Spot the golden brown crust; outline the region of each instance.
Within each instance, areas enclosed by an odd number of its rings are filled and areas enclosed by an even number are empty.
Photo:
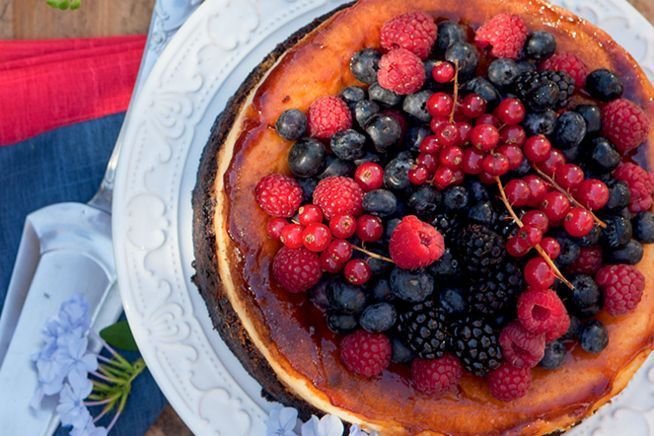
[[[568,427],[591,413],[623,388],[652,348],[652,323],[648,313],[654,302],[651,286],[647,289],[639,311],[626,320],[602,318],[609,324],[611,340],[610,350],[593,359],[576,350],[570,363],[552,374],[536,369],[534,388],[524,400],[506,405],[493,401],[477,379],[465,378],[459,393],[439,401],[415,396],[410,388],[398,386],[398,369],[385,373],[380,380],[369,382],[358,380],[341,368],[331,348],[335,337],[315,345],[312,336],[295,332],[308,323],[302,313],[312,310],[297,299],[280,292],[268,281],[268,262],[277,247],[263,236],[265,218],[254,204],[251,192],[257,180],[268,172],[285,171],[285,154],[288,144],[272,133],[270,127],[280,112],[290,107],[305,108],[316,96],[333,93],[355,81],[347,70],[346,59],[360,47],[376,45],[378,27],[386,18],[413,9],[427,10],[437,16],[462,16],[474,24],[495,13],[490,5],[455,0],[392,2],[388,0],[364,0],[334,17],[311,33],[318,23],[309,26],[279,47],[248,78],[217,123],[203,156],[194,197],[194,238],[197,267],[196,282],[209,306],[214,322],[224,339],[247,368],[275,398],[309,412],[308,402],[315,406],[326,402],[358,420],[372,421],[385,430],[417,432],[428,429],[454,433],[493,433],[501,431],[529,434],[541,434]],[[653,90],[633,60],[603,32],[567,13],[538,1],[502,2],[502,10],[522,15],[531,29],[546,27],[555,34],[564,51],[584,47],[578,54],[593,68],[604,66],[617,71],[626,81],[629,96],[654,116]],[[346,36],[336,35],[337,25],[345,26],[356,13],[371,17],[371,11],[376,12],[365,29],[350,30]],[[229,267],[221,273],[230,279],[229,286],[220,283],[216,250],[222,240],[222,250],[232,256],[222,262]],[[296,378],[308,381],[307,391],[314,394],[299,401],[294,385],[291,392],[279,380],[290,386]],[[221,151],[231,162],[224,172],[218,172],[217,155]],[[369,399],[388,394],[388,388],[398,399],[384,404]],[[647,250],[642,265],[650,265],[654,258],[653,250]],[[223,146],[229,142],[234,154],[225,155]],[[410,409],[407,414],[396,412],[398,405]],[[638,335],[637,341],[622,336],[631,332]],[[216,212],[216,200],[222,204],[221,215]],[[301,77],[305,74],[318,71],[318,77]],[[269,72],[270,67],[284,54],[284,58]],[[248,338],[256,335],[257,349]],[[334,67],[324,64],[327,58],[333,61]],[[441,416],[432,417],[433,410],[439,410]],[[242,316],[249,323],[244,327],[240,321]],[[275,363],[275,375],[268,362]],[[307,38],[296,44],[306,32]],[[651,283],[651,272],[645,271]],[[237,138],[228,142],[230,134]]]

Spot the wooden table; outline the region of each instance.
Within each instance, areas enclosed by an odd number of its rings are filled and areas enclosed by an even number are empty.
[[[34,39],[64,37],[80,37],[103,36],[126,34],[146,34],[154,0],[82,0],[82,7],[76,11],[59,11],[46,6],[45,0],[0,0],[0,39]],[[171,408],[167,406],[147,434],[151,436],[160,436],[167,435],[184,436],[192,434]],[[633,5],[651,22],[654,23],[654,0],[627,0]]]

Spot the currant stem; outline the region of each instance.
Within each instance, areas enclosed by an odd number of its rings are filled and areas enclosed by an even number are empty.
[[[454,120],[454,116],[458,102],[458,79],[459,69],[458,60],[454,60],[454,64],[455,72],[454,76],[453,93],[453,102],[452,109],[450,114],[449,121],[451,124]]]
[[[552,186],[567,197],[570,202],[576,206],[584,209],[588,211],[591,215],[594,220],[602,229],[607,227],[606,223],[599,218],[589,209],[585,207],[580,203],[566,190],[561,187],[553,178],[534,166],[535,173],[536,172],[542,177]]]
[[[536,244],[535,249],[551,268],[557,278],[559,278],[565,285],[571,289],[575,289],[570,281],[566,279],[558,268],[549,256],[541,246],[540,244]],[[516,224],[520,228],[524,227],[524,224],[514,211],[507,197],[502,183],[499,177],[495,177],[502,200],[507,210]]]

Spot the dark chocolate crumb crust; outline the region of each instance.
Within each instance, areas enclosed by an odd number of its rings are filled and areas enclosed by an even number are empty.
[[[217,118],[212,128],[209,140],[202,153],[196,183],[192,196],[193,218],[194,268],[197,272],[192,278],[207,306],[214,327],[251,376],[255,378],[262,386],[262,394],[266,399],[279,402],[298,409],[301,419],[306,420],[313,414],[323,414],[290,392],[280,383],[269,364],[253,344],[223,290],[216,257],[216,236],[214,230],[214,220],[216,201],[213,190],[217,174],[217,159],[218,153],[242,107],[253,87],[257,86],[268,71],[284,53],[335,13],[350,6],[350,2],[333,10],[300,29],[283,42],[277,45],[249,75],[227,103],[225,109]]]

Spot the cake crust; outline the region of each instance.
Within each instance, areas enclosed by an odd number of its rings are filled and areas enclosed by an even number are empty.
[[[248,265],[248,245],[242,243],[243,232],[257,224],[249,222],[243,229],[233,224],[234,208],[246,201],[242,193],[249,184],[232,176],[252,157],[242,157],[243,150],[260,140],[252,132],[263,135],[277,114],[286,109],[281,97],[273,111],[269,87],[266,98],[262,98],[261,83],[273,80],[279,89],[284,86],[283,67],[288,67],[285,57],[297,58],[299,49],[307,47],[312,36],[328,32],[323,29],[334,22],[336,10],[301,29],[274,50],[248,77],[216,121],[208,144],[204,151],[198,175],[198,183],[193,193],[195,265],[197,273],[194,280],[207,304],[214,324],[222,337],[253,377],[258,380],[269,397],[299,409],[303,415],[322,413],[323,407],[315,407],[325,402],[336,403],[340,416],[353,422],[372,422],[372,428],[383,429],[388,433],[409,433],[431,432],[428,426],[411,426],[405,422],[378,420],[354,410],[339,394],[326,395],[320,391],[321,381],[306,376],[308,392],[315,392],[318,402],[298,397],[296,389],[280,381],[284,371],[296,378],[303,374],[288,361],[282,362],[286,357],[270,329],[287,326],[283,324],[270,327],[265,323],[267,312],[261,306],[261,295],[249,290],[260,285],[272,286],[267,279],[267,264],[258,257],[256,264],[264,278],[250,284],[242,271],[253,270],[253,265]],[[624,387],[652,349],[652,322],[647,327],[649,333],[629,356],[619,359],[621,370],[595,384],[584,400],[562,410],[552,403],[553,414],[523,417],[496,424],[494,432],[504,431],[527,434],[540,434],[567,428],[592,413]],[[631,98],[643,106],[651,117],[654,112],[651,87],[632,59],[604,33],[564,11],[539,1],[513,1],[506,7],[519,9],[526,3],[530,10],[546,11],[545,23],[555,26],[550,17],[558,17],[559,22],[582,27],[589,39],[597,42],[608,54],[609,66],[626,77]],[[388,0],[363,0],[353,9],[377,6],[387,15],[412,9],[426,9],[440,17],[440,12],[425,8],[434,1],[416,0],[407,5],[387,7]],[[223,241],[222,253],[230,252],[231,258],[221,260],[230,267],[229,278],[238,282],[231,293],[222,281],[218,245]],[[498,405],[468,380],[462,387],[464,396]],[[445,432],[470,433],[469,428],[455,420],[446,425]],[[252,339],[252,332],[257,332],[259,345],[265,342],[274,348],[266,359]],[[640,267],[650,282],[654,277],[643,266],[651,263],[654,255],[648,248]],[[469,15],[459,5],[455,15],[475,18],[493,12],[486,10]],[[225,171],[220,170],[220,158],[238,156],[237,162],[231,163]],[[340,87],[353,83],[353,78],[342,77],[333,80]],[[283,168],[279,160],[271,159],[268,173]],[[654,304],[650,286],[644,296],[643,305]],[[225,143],[230,143],[237,151],[231,156],[225,156]],[[268,359],[274,355],[282,364],[273,369]],[[271,146],[274,154],[288,144],[281,142]],[[257,210],[242,208],[237,213],[249,215]],[[443,0],[440,7],[453,6],[454,0]],[[252,124],[253,112],[258,112],[259,125]],[[566,374],[561,380],[574,381],[573,374]],[[652,150],[648,147],[646,160],[651,162]],[[256,256],[272,255],[264,248]],[[289,299],[284,303],[298,305],[297,300]],[[243,326],[242,317],[246,318],[251,325]],[[490,433],[481,426],[478,433]],[[326,384],[342,382],[333,378]],[[448,404],[457,398],[449,398],[444,401]],[[261,245],[273,245],[260,239]],[[237,313],[235,306],[244,309]]]

